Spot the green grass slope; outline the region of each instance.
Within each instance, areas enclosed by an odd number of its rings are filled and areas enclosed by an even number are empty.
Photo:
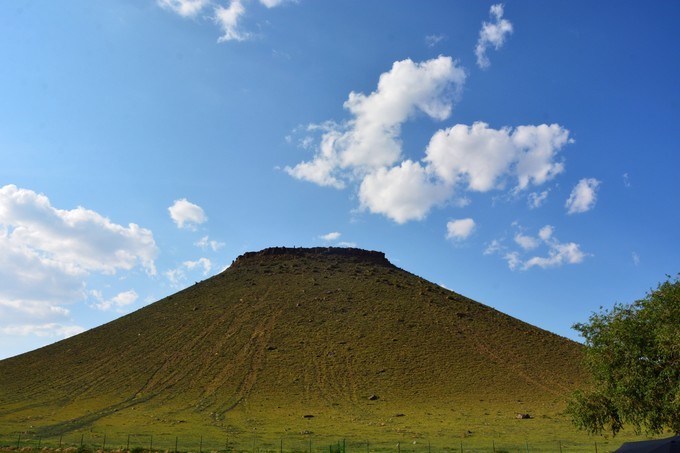
[[[566,395],[585,380],[580,364],[580,345],[520,321],[390,265],[382,253],[338,248],[295,249],[273,248],[241,256],[222,273],[103,326],[30,353],[0,361],[0,433],[28,432],[45,438],[81,432],[136,433],[183,436],[199,433],[208,437],[251,435],[274,439],[300,433],[368,439],[429,438],[472,436],[526,439],[533,428],[541,437],[565,438],[568,424],[561,415]],[[516,420],[516,413],[531,413],[530,420]]]

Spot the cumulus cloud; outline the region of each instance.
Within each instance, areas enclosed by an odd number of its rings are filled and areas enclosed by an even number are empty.
[[[448,118],[451,113],[455,96],[465,81],[465,72],[449,57],[441,56],[418,64],[409,59],[395,62],[390,70],[380,76],[377,89],[369,94],[351,92],[343,106],[353,117],[345,123],[324,123],[326,128],[317,151],[313,159],[284,169],[292,176],[322,185],[344,188],[344,181],[356,176],[360,177],[377,169],[394,165],[402,158],[402,152],[400,136],[402,124],[419,112],[434,119],[441,120]]]
[[[106,300],[103,298],[101,292],[97,291],[93,291],[92,294],[98,302],[92,305],[95,308],[102,311],[108,311],[114,309],[119,313],[123,312],[124,308],[135,303],[138,299],[138,294],[133,290],[127,290],[129,291],[122,292],[110,299]]]
[[[565,264],[579,264],[589,255],[582,251],[579,244],[572,242],[564,243],[559,241],[554,235],[554,227],[547,225],[539,230],[537,237],[517,233],[514,238],[514,242],[520,246],[519,250],[503,245],[500,240],[495,240],[486,248],[484,255],[499,254],[508,263],[508,267],[513,270],[528,270],[534,267],[547,268],[558,267]],[[543,250],[543,255],[532,255],[535,250]]]
[[[210,2],[210,0],[157,0],[157,4],[163,8],[170,10],[184,17],[194,17],[206,7]]]
[[[91,273],[109,275],[142,267],[149,275],[156,275],[155,261],[158,251],[152,232],[132,223],[126,227],[114,223],[97,212],[80,207],[69,210],[54,208],[46,196],[27,189],[18,188],[13,184],[0,188],[0,328],[4,332],[11,330],[30,333],[42,332],[53,326],[55,336],[69,330],[69,310],[63,306],[87,299],[86,281]]]
[[[335,241],[340,238],[341,234],[340,232],[332,232],[325,234],[319,237],[325,241]]]
[[[186,198],[175,200],[172,206],[168,208],[169,213],[173,221],[174,221],[178,228],[183,229],[183,228],[194,229],[199,225],[207,221],[207,217],[201,207],[188,201]]]
[[[447,233],[446,235],[447,239],[452,239],[458,241],[466,239],[471,235],[474,230],[476,225],[474,220],[471,218],[466,218],[464,219],[460,219],[449,221],[447,224]]]
[[[330,121],[305,128],[304,134],[319,134],[315,140],[309,135],[299,141],[305,149],[313,148],[314,155],[312,159],[284,169],[291,177],[338,189],[358,185],[358,196],[361,208],[370,212],[383,215],[399,223],[423,219],[433,207],[444,204],[469,201],[459,190],[485,192],[510,188],[516,193],[544,184],[564,171],[564,162],[560,154],[565,145],[573,142],[567,129],[558,124],[525,125],[495,129],[483,122],[476,122],[471,125],[459,124],[437,131],[431,138],[421,160],[405,159],[402,150],[401,130],[404,123],[419,113],[436,120],[444,120],[450,116],[456,94],[464,84],[466,75],[448,56],[417,63],[410,60],[396,61],[390,70],[380,76],[377,89],[369,94],[351,92],[344,106],[352,118],[342,124]],[[548,190],[527,196],[531,207],[539,207],[547,197]]]
[[[565,204],[568,214],[582,213],[591,210],[595,205],[597,198],[597,191],[601,182],[593,178],[584,178],[579,181],[572,191]]]
[[[382,168],[366,176],[360,185],[359,192],[361,207],[373,213],[382,214],[400,224],[412,220],[420,220],[424,218],[432,207],[442,203],[448,199],[450,190],[447,186],[432,181],[426,170],[417,162],[406,160],[398,166],[389,169]]]
[[[522,249],[527,250],[531,250],[536,248],[539,246],[539,242],[536,238],[529,236],[524,235],[520,233],[517,233],[514,238],[514,240]]]
[[[559,151],[569,142],[569,131],[557,124],[520,126],[515,129],[508,128],[494,129],[482,122],[476,122],[471,126],[459,124],[435,133],[427,147],[425,160],[430,168],[444,181],[450,184],[463,183],[469,190],[483,192],[504,187],[507,178],[513,178],[516,190],[522,190],[531,184],[539,186],[563,171],[565,165],[558,158]]]
[[[512,33],[513,29],[512,24],[508,20],[503,18],[504,8],[502,4],[497,4],[490,7],[490,15],[493,22],[483,22],[482,27],[479,33],[479,38],[475,50],[475,54],[477,58],[477,63],[480,68],[485,69],[490,66],[490,62],[486,54],[488,46],[492,46],[497,50],[501,48],[505,42],[507,36]]]

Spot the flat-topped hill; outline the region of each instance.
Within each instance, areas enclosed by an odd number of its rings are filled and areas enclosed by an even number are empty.
[[[395,267],[379,252],[342,248],[271,248],[242,255],[224,272],[105,325],[38,350],[0,362],[0,430],[15,432],[30,430],[45,437],[84,430],[100,432],[139,432],[176,433],[181,432],[246,433],[256,431],[274,436],[303,432],[368,436],[372,432],[409,433],[416,436],[489,429],[495,422],[513,420],[517,412],[558,419],[566,395],[585,379],[580,366],[581,345],[528,324]]]

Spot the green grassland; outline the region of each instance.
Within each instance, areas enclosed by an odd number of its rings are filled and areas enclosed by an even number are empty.
[[[80,444],[98,446],[127,447],[128,434],[142,448],[152,438],[155,449],[173,451],[177,440],[181,451],[280,451],[318,451],[326,451],[344,438],[348,451],[461,451],[508,451],[577,451],[612,450],[633,435],[625,433],[615,439],[593,438],[575,430],[562,413],[567,395],[587,381],[581,365],[581,345],[537,328],[392,266],[380,253],[346,249],[272,249],[244,255],[222,273],[106,325],[30,353],[0,361],[0,441],[8,446],[37,445]],[[518,413],[531,415],[530,419],[516,419]]]

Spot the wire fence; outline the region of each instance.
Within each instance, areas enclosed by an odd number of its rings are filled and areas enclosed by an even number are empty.
[[[309,435],[297,437],[282,437],[276,440],[244,435],[225,436],[221,440],[200,436],[158,435],[139,433],[108,435],[104,433],[87,432],[80,434],[71,434],[55,437],[44,437],[22,433],[14,433],[0,434],[0,450],[27,453],[247,453],[374,453],[381,452],[404,453],[534,453],[543,452],[566,453],[606,453],[614,451],[621,442],[612,444],[605,441],[584,443],[564,441],[537,441],[518,443],[505,442],[501,440],[456,440],[431,442],[423,439],[391,442],[386,441],[376,442],[365,440],[334,439]]]

